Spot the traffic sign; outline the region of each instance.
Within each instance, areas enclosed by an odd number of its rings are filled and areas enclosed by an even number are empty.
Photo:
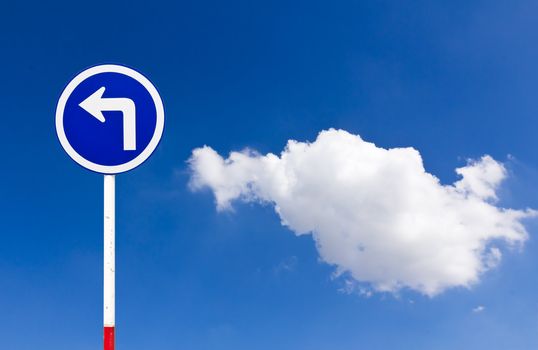
[[[103,323],[104,329],[103,338],[104,350],[114,350],[115,346],[115,174],[125,172],[136,167],[145,161],[157,147],[164,129],[164,110],[161,98],[153,84],[141,74],[130,68],[118,65],[100,65],[85,70],[70,81],[60,96],[56,111],[56,132],[61,144],[70,157],[76,162],[87,169],[104,174],[104,233],[103,306]]]
[[[86,69],[69,82],[59,99],[56,111],[56,129],[59,140],[64,149],[73,160],[87,169],[104,174],[117,174],[133,169],[145,161],[157,147],[164,129],[164,108],[161,98],[153,84],[140,73],[128,67],[117,65],[100,65]]]

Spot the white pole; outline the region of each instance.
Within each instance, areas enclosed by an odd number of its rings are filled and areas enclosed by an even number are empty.
[[[115,317],[115,175],[104,175],[104,281],[104,297],[103,301],[104,331],[104,350],[114,350],[115,336],[114,337]]]

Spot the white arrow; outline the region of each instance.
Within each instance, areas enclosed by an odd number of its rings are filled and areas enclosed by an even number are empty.
[[[103,123],[106,121],[102,112],[107,111],[121,111],[123,115],[123,150],[136,150],[136,113],[135,104],[131,99],[125,98],[104,98],[102,97],[106,87],[101,87],[79,104],[79,106],[85,110],[98,120]]]

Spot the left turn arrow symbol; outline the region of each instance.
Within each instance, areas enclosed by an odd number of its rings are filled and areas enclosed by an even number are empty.
[[[121,111],[123,115],[123,150],[136,150],[136,111],[135,104],[131,99],[125,98],[103,98],[103,94],[105,91],[105,87],[101,87],[78,105],[103,124],[106,120],[103,114],[104,111]]]

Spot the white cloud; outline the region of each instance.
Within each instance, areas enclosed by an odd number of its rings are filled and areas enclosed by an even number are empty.
[[[273,271],[275,275],[279,275],[285,272],[292,272],[296,269],[298,262],[298,260],[296,256],[293,256],[286,258],[273,268]]]
[[[485,307],[481,305],[478,306],[472,309],[472,312],[475,313],[480,313],[484,311],[485,309]]]
[[[536,215],[536,211],[504,209],[496,206],[496,190],[507,174],[503,165],[487,155],[455,170],[462,178],[452,185],[442,185],[436,177],[425,171],[420,153],[412,148],[383,149],[343,130],[331,129],[320,133],[315,142],[309,143],[290,140],[280,156],[273,154],[261,155],[252,151],[232,152],[226,160],[208,146],[195,149],[189,162],[192,172],[190,185],[193,190],[209,187],[214,193],[218,210],[230,210],[232,201],[272,203],[282,222],[297,235],[311,234],[323,261],[336,267],[336,274],[345,274],[377,291],[395,292],[402,288],[410,288],[430,296],[437,294],[448,288],[461,286],[468,287],[477,282],[482,273],[498,264],[501,258],[499,244],[520,245],[526,240],[528,235],[521,220]]]
[[[487,199],[498,200],[495,191],[500,182],[506,177],[506,171],[504,167],[489,156],[484,156],[481,160],[477,162],[469,160],[469,164],[465,167],[456,169],[456,173],[462,176],[461,180],[456,182],[455,186],[459,191],[464,192],[471,193],[483,199]]]

